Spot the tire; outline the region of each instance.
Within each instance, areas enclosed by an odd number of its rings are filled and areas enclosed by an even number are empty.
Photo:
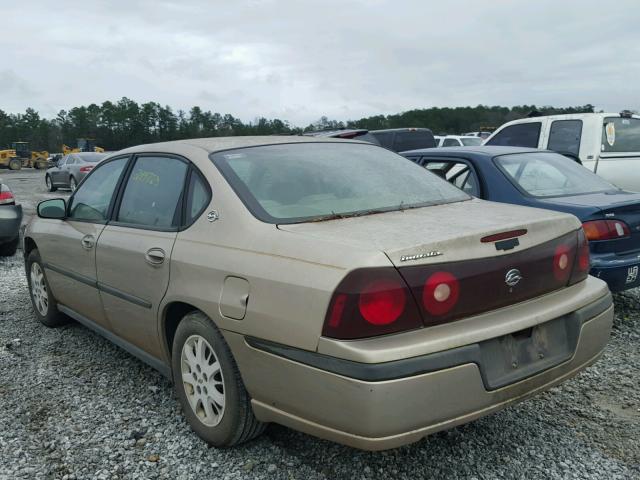
[[[211,320],[201,312],[193,312],[186,315],[179,324],[173,341],[171,366],[175,389],[186,419],[196,434],[209,444],[218,447],[230,447],[255,438],[265,430],[266,424],[260,422],[254,417],[249,395],[245,388],[233,356],[224,338]],[[204,345],[203,354],[200,359],[194,352],[199,345]],[[194,384],[183,381],[183,372],[190,376]],[[215,358],[220,368],[211,370],[207,377],[207,367],[215,366]],[[209,409],[205,410],[203,400],[206,396]],[[195,407],[191,406],[190,397]],[[213,402],[213,396],[218,398]],[[212,397],[211,392],[216,392]]]
[[[36,316],[41,323],[48,327],[56,327],[69,322],[67,317],[57,310],[57,303],[52,294],[38,250],[35,249],[30,252],[26,262],[26,269],[29,291],[33,309]]]
[[[69,187],[72,193],[73,192],[75,191],[77,187],[77,183],[74,177],[72,176],[70,177],[69,186]]]
[[[9,169],[12,170],[20,170],[22,167],[22,162],[18,159],[15,158],[9,161]]]
[[[57,191],[57,187],[53,186],[52,180],[50,176],[51,175],[46,175],[45,180],[45,182],[47,189],[49,192],[53,192]]]
[[[12,256],[16,253],[18,246],[19,242],[19,238],[16,238],[16,239],[10,242],[2,244],[0,244],[0,257],[5,257]]]

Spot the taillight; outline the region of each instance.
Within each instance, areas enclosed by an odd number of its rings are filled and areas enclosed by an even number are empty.
[[[589,244],[584,232],[581,229],[578,233],[578,242],[576,256],[577,257],[573,267],[573,271],[568,285],[573,285],[587,279],[590,268],[590,253]]]
[[[460,291],[459,282],[453,274],[443,271],[438,271],[429,276],[426,281],[423,289],[422,298],[423,305],[426,311],[432,315],[442,315],[450,311],[456,304],[458,300]]]
[[[575,240],[572,245],[562,244],[556,248],[553,260],[553,269],[555,278],[559,281],[566,282],[569,278],[574,261],[574,254]]]
[[[324,336],[340,339],[349,339],[364,338],[410,330],[422,327],[423,323],[420,313],[408,287],[395,268],[371,268],[356,270],[350,273],[341,281],[333,295],[327,313],[323,329]]]
[[[95,166],[84,166],[80,168],[79,171],[83,173],[87,173],[91,171],[94,167]]]
[[[4,184],[0,184],[0,205],[14,204],[15,203],[15,199],[10,189],[5,185]]]
[[[618,239],[627,237],[631,234],[629,226],[625,222],[617,220],[596,220],[583,223],[583,229],[586,236],[587,240],[592,241]]]

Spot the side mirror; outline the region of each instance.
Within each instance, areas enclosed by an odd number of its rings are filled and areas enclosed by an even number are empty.
[[[64,199],[51,199],[40,202],[37,207],[37,213],[40,218],[51,219],[66,219],[66,203]]]

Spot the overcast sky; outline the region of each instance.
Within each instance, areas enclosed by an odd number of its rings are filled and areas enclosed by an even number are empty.
[[[30,106],[49,118],[62,109],[128,97],[139,102],[154,101],[184,110],[196,104],[203,109],[232,114],[247,122],[259,116],[284,118],[296,125],[305,125],[321,116],[343,120],[433,106],[504,105],[528,104],[566,106],[592,103],[605,110],[640,109],[640,17],[637,0],[594,1],[586,0],[485,1],[365,0],[322,1],[290,0],[217,1],[193,0],[28,1],[0,0],[2,27],[0,38],[0,110],[17,113]]]

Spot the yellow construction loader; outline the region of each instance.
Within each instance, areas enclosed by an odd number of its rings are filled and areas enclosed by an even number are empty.
[[[95,139],[85,138],[77,138],[77,148],[72,148],[66,145],[62,144],[62,151],[65,156],[72,153],[89,152],[104,153],[104,148],[96,146]]]
[[[24,167],[27,168],[46,169],[48,165],[48,151],[33,151],[31,150],[28,142],[12,142],[12,149],[2,150],[0,152],[0,167],[4,167],[13,170],[19,170]]]

